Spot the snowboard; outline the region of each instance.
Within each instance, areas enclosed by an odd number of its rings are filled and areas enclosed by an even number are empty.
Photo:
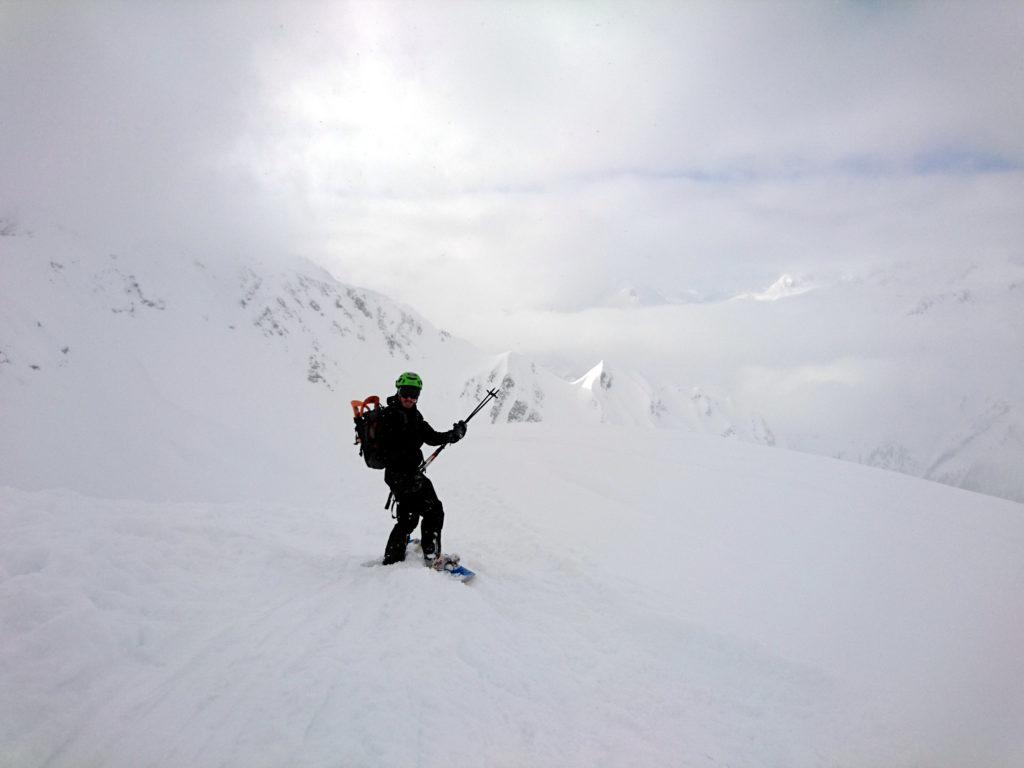
[[[476,575],[473,571],[460,564],[458,555],[452,555],[453,562],[446,563],[443,570],[454,578],[465,583],[472,579]],[[410,538],[407,547],[410,546],[422,553],[419,538]]]
[[[459,581],[466,583],[475,577],[475,573],[459,563],[453,563],[455,564],[446,565],[443,570]]]
[[[447,573],[453,578],[464,583],[469,581],[475,577],[476,573],[461,564],[457,555],[454,554],[452,563],[446,563],[443,572]],[[384,565],[380,558],[361,563],[365,567],[371,567]],[[411,546],[421,552],[419,539],[414,539],[410,538],[407,544],[407,547]]]

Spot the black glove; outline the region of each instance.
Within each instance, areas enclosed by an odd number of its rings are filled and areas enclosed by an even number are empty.
[[[467,426],[465,422],[460,420],[454,424],[450,434],[450,442],[453,443],[457,442],[465,436],[467,430]]]

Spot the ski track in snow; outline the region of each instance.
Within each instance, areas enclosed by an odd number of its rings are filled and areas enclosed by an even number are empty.
[[[554,558],[523,573],[510,562],[490,564],[486,551],[479,558],[488,575],[471,587],[428,572],[416,563],[385,570],[359,568],[357,556],[291,553],[287,570],[303,573],[282,586],[260,582],[239,585],[258,594],[228,596],[192,621],[145,664],[113,658],[54,681],[56,691],[35,691],[55,707],[41,733],[36,718],[13,721],[45,745],[47,736],[66,729],[68,736],[53,752],[21,756],[14,765],[405,765],[471,761],[486,753],[498,764],[664,764],[692,738],[705,738],[708,751],[747,721],[748,739],[754,739],[766,707],[791,699],[786,670],[745,656],[690,627],[681,640],[712,669],[738,667],[733,679],[700,680],[674,666],[666,649],[680,640],[674,624],[640,612],[570,564]],[[167,505],[127,513],[182,519],[204,511]],[[700,732],[664,726],[714,705]],[[521,523],[510,534],[529,552],[540,543]],[[63,513],[77,514],[90,505],[102,516],[102,504],[80,498],[68,501]],[[100,613],[94,618],[115,631],[124,618]],[[232,569],[195,560],[197,579],[207,569]],[[24,500],[9,494],[4,506],[23,508]],[[201,591],[202,584],[179,584],[186,591]],[[759,702],[746,687],[763,690]],[[94,566],[119,570],[116,561]],[[78,696],[66,693],[82,682]]]
[[[1019,506],[837,462],[748,447],[706,454],[707,441],[640,440],[616,449],[600,442],[537,442],[532,432],[514,431],[499,437],[480,435],[473,452],[454,450],[431,471],[446,508],[445,549],[459,552],[479,577],[466,585],[410,562],[382,569],[360,565],[381,550],[389,528],[379,474],[356,474],[349,505],[328,510],[277,505],[108,501],[64,493],[0,489],[0,621],[0,766],[437,766],[454,764],[583,766],[668,765],[808,766],[921,765],[1012,765],[1021,748],[1009,735],[1023,710],[1019,697],[1004,700],[999,710],[1007,723],[963,721],[956,707],[936,714],[927,694],[900,695],[911,675],[887,688],[861,658],[833,666],[823,661],[859,640],[885,659],[885,673],[923,653],[939,701],[953,690],[967,702],[992,688],[985,659],[959,670],[944,667],[936,651],[898,642],[909,630],[898,618],[908,594],[926,622],[971,623],[973,634],[946,640],[973,658],[1018,646],[1002,630],[1018,621],[1011,605],[999,619],[979,597],[995,604],[1020,594],[1022,565],[1010,555],[1024,538]],[[823,611],[816,582],[829,580],[823,599],[847,602],[846,566],[828,565],[846,552],[873,592],[872,567],[892,582],[893,598],[867,597],[864,620],[855,601],[836,618]],[[947,585],[899,576],[928,567],[955,542],[961,561],[955,577],[970,593],[943,598]],[[919,542],[895,572],[868,554],[911,533]],[[829,510],[819,530],[811,513],[839,493],[847,494],[846,504]],[[913,516],[951,493],[963,509]],[[818,534],[842,540],[835,553],[812,557]],[[777,594],[769,623],[759,627],[756,605]],[[888,527],[868,512],[893,495]],[[998,671],[1010,680],[1021,668],[1008,650]],[[865,472],[888,487],[857,491]],[[521,458],[514,473],[500,470],[500,456]],[[801,657],[801,635],[822,653]],[[760,511],[744,498],[764,498]],[[876,644],[891,633],[892,648]]]

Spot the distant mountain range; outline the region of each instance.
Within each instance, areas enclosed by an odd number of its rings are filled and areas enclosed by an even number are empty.
[[[762,291],[745,291],[733,294],[723,293],[704,293],[691,289],[668,293],[646,286],[629,284],[622,287],[605,298],[601,305],[612,308],[634,308],[681,304],[698,304],[718,301],[750,299],[760,301],[772,301],[802,294],[819,287],[815,281],[808,277],[783,274],[773,283]]]
[[[439,430],[464,414],[491,387],[501,394],[481,415],[491,425],[540,422],[680,429],[837,456],[1024,501],[1024,431],[1019,400],[962,397],[960,425],[938,444],[914,435],[872,442],[872,430],[832,429],[826,418],[815,428],[758,408],[754,397],[698,381],[653,376],[600,362],[574,381],[564,380],[522,354],[488,354],[436,327],[418,313],[375,292],[339,283],[323,270],[299,259],[266,265],[244,256],[112,253],[87,246],[64,232],[3,235],[0,274],[0,482],[26,488],[68,487],[106,496],[128,496],[155,488],[169,498],[281,498],[343,493],[332,467],[347,460],[351,433],[349,400],[389,393],[396,374],[405,369],[420,371],[426,382],[421,408]],[[844,408],[828,382],[842,373],[821,371],[784,385],[793,397],[825,397],[806,408]],[[964,287],[907,301],[909,318],[923,318],[976,300],[978,294]],[[785,276],[766,290],[736,297],[758,303],[791,297],[837,299],[806,280]],[[661,294],[630,289],[619,296],[626,306],[668,302]]]

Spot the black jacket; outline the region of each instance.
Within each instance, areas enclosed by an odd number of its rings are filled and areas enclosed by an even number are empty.
[[[451,442],[452,432],[436,432],[426,421],[416,407],[404,409],[395,395],[387,397],[387,405],[382,414],[386,428],[387,452],[386,475],[415,473],[424,458],[421,448],[423,444],[437,446]]]

